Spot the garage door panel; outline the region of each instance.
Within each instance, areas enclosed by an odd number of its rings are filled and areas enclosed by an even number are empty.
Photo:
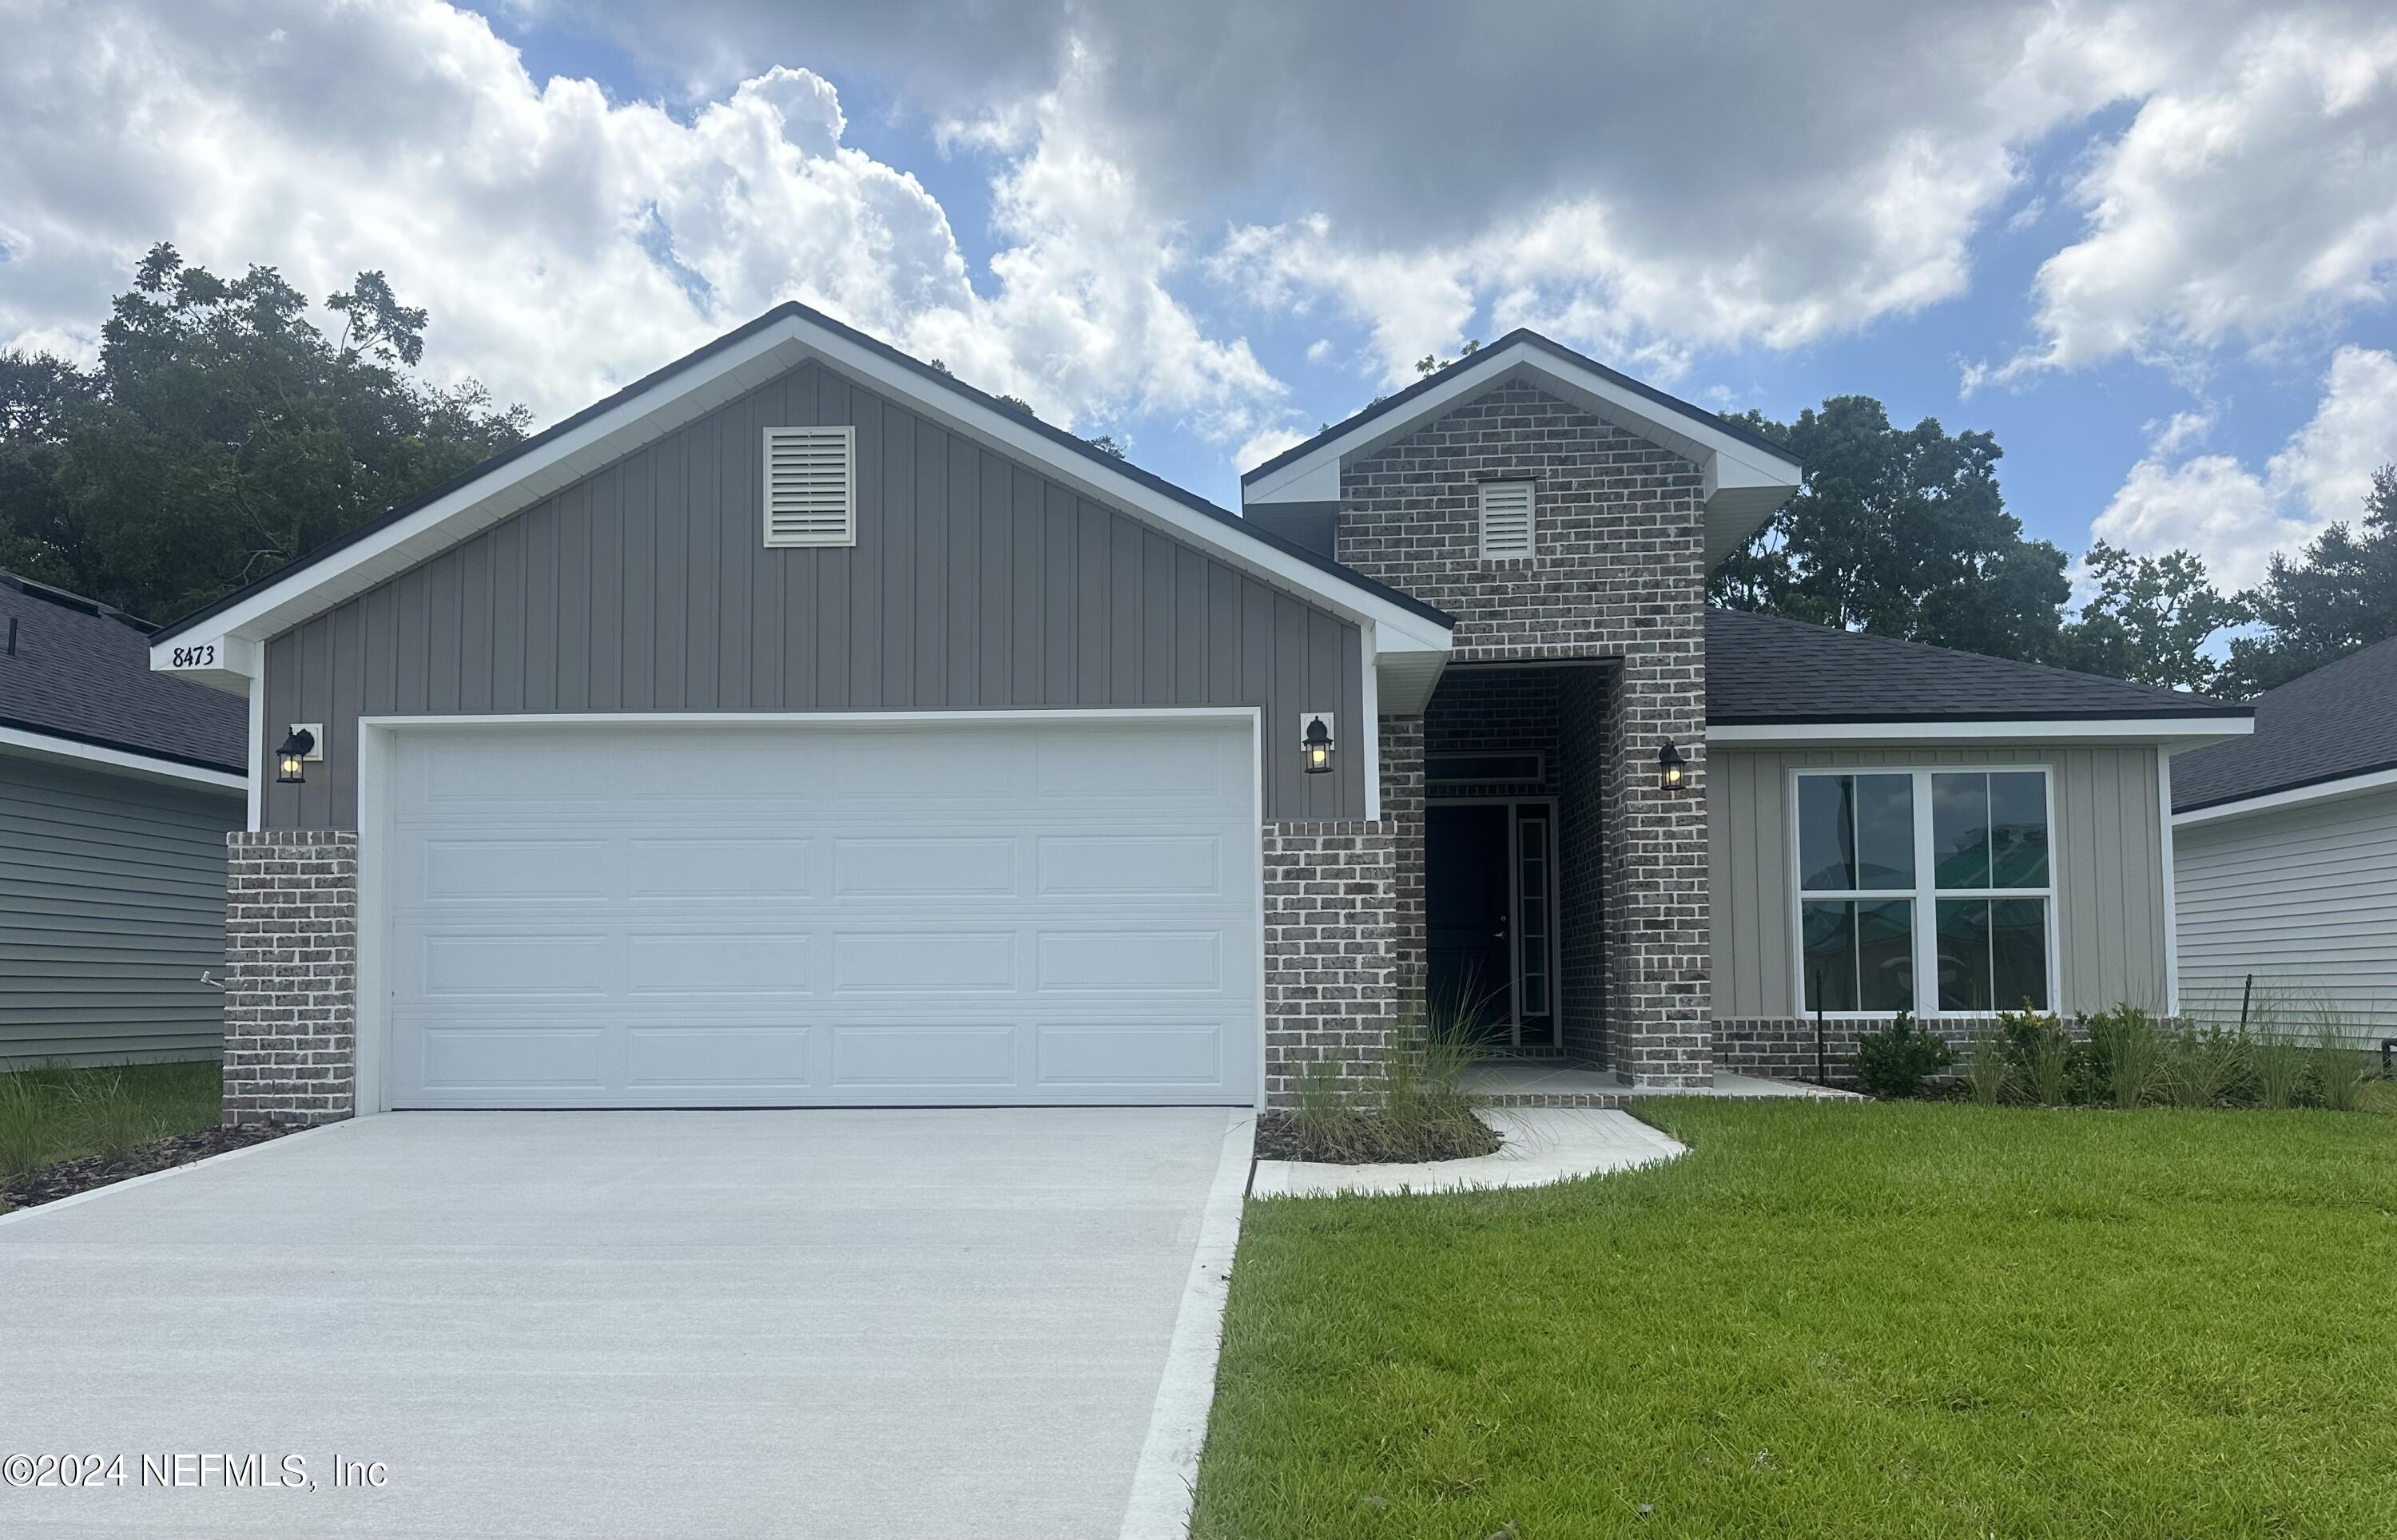
[[[1164,1082],[1194,1086],[1212,1084],[1222,1080],[1225,1038],[1234,1024],[1220,1020],[1150,1023],[1134,1026],[1102,1023],[1045,1022],[1037,1027],[1038,1073],[1042,1085],[1099,1087]]]
[[[856,1105],[960,1102],[1250,1102],[1256,1089],[1258,878],[1249,728],[1238,723],[1161,726],[1153,723],[871,729],[807,726],[399,730],[390,829],[388,908],[394,1105],[481,1107]]]
[[[761,1025],[748,1027],[670,1028],[641,1026],[625,1029],[625,1084],[634,1088],[797,1090],[815,1084],[810,1063],[818,1031],[806,1026]]]
[[[717,837],[627,836],[625,896],[630,898],[753,904],[762,900],[807,896],[811,891],[815,843],[806,839],[742,837],[730,831]]]
[[[633,995],[709,995],[766,993],[778,996],[810,990],[815,976],[810,935],[797,931],[727,935],[711,933],[629,935],[625,949],[628,992]]]
[[[853,1088],[1011,1088],[1019,1082],[1020,1027],[1009,1021],[922,1023],[849,1021],[833,1028],[833,1076],[838,1085]]]
[[[959,834],[899,837],[860,836],[835,841],[833,892],[835,897],[883,896],[936,897],[969,896],[1013,896],[1019,891],[1018,838]]]

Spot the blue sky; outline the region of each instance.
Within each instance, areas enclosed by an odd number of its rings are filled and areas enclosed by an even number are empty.
[[[2397,456],[2397,25],[2377,6],[2178,3],[1939,7],[1850,0],[1805,15],[1589,6],[1480,11],[1397,0],[1367,35],[1332,11],[1236,0],[1199,11],[1158,0],[792,4],[368,0],[335,11],[288,0],[212,10],[146,0],[35,5],[14,61],[0,68],[0,342],[87,354],[108,296],[153,239],[221,270],[266,260],[317,294],[372,265],[434,314],[429,369],[478,378],[551,419],[784,298],[801,298],[1086,433],[1114,432],[1146,467],[1232,504],[1239,469],[1412,378],[1411,360],[1525,323],[1705,405],[1788,417],[1834,392],[1877,395],[1895,418],[1995,432],[2009,504],[2033,533],[2079,553],[2098,535],[2141,550],[2198,549],[2232,582],[2354,507],[2372,465]]]

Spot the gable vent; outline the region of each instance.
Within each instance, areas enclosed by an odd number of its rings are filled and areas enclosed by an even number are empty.
[[[1480,484],[1480,519],[1481,556],[1486,559],[1528,558],[1533,554],[1533,484],[1529,481],[1493,481]]]
[[[854,429],[844,427],[768,427],[764,431],[764,544],[768,547],[841,547],[856,545],[853,488]]]

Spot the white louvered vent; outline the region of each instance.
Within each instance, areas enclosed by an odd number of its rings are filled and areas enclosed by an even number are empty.
[[[844,427],[768,427],[764,431],[764,543],[768,548],[855,546],[856,537],[853,490],[854,429]]]
[[[1529,481],[1492,481],[1480,485],[1481,554],[1484,559],[1526,558],[1533,554],[1533,484]]]

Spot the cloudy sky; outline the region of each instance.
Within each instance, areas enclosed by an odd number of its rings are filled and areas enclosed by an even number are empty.
[[[1768,8],[1718,3],[1298,6],[1284,0],[489,0],[479,9],[444,0],[0,0],[0,342],[89,356],[107,299],[156,239],[222,272],[266,261],[319,298],[371,266],[434,315],[428,367],[475,377],[549,421],[787,297],[811,303],[1087,434],[1112,432],[1147,467],[1232,503],[1239,470],[1413,377],[1413,360],[1527,325],[1707,405],[1787,416],[1834,392],[1880,395],[1895,415],[1997,432],[2010,503],[2035,532],[2079,551],[2096,534],[2143,551],[2191,546],[2235,583],[2357,502],[2371,468],[2397,452],[2397,13],[2382,3],[2273,7],[2191,0],[1943,7],[1889,0]]]

